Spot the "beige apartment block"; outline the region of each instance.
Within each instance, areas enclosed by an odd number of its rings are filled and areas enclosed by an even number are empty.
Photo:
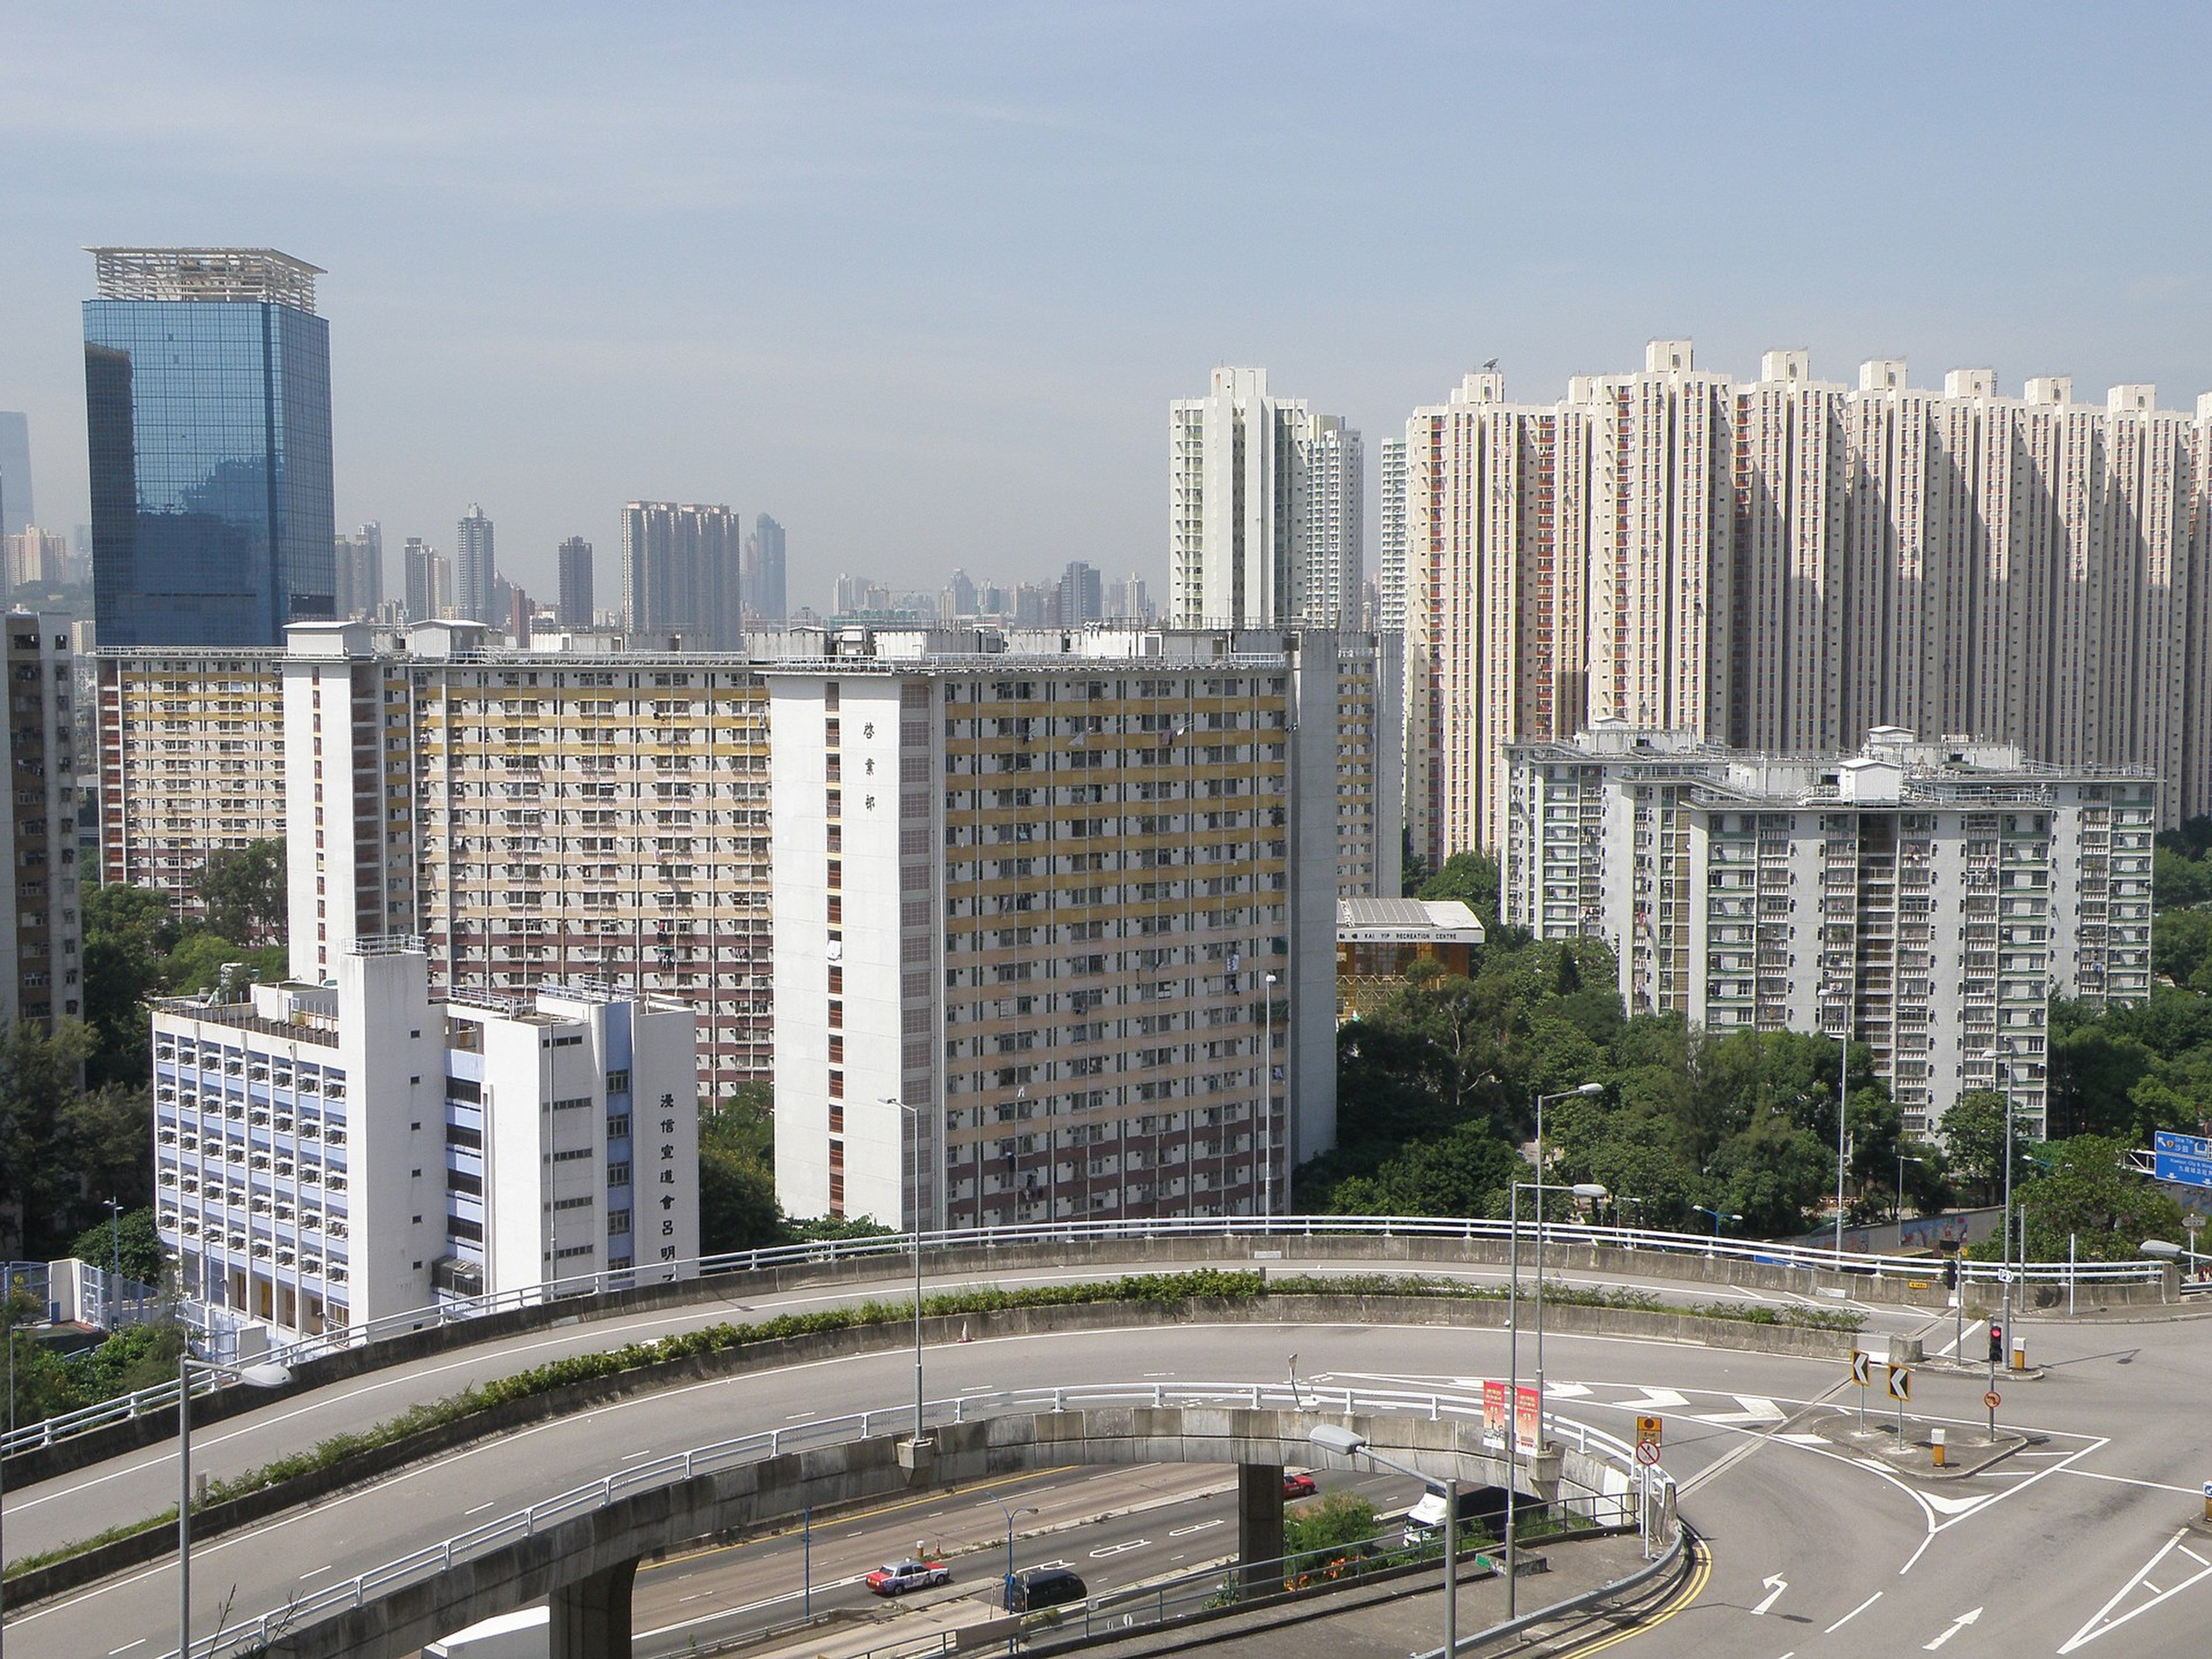
[[[210,854],[286,833],[282,653],[273,649],[103,649],[95,655],[99,755],[98,805],[101,880],[158,888],[170,894],[182,916],[203,913],[194,884]]]
[[[1417,410],[1407,424],[1405,473],[1408,809],[1418,848],[1431,860],[1500,843],[1506,744],[1560,738],[1607,719],[1774,753],[1850,749],[1884,726],[2019,746],[2027,760],[2060,767],[2148,768],[2166,781],[2159,806],[2166,824],[2212,811],[2212,412],[2160,410],[2151,385],[2116,385],[2099,404],[2075,401],[2067,376],[2031,378],[2018,398],[2000,396],[1993,369],[1954,369],[1939,392],[1912,386],[1903,360],[1869,359],[1851,385],[1814,380],[1806,351],[1768,352],[1754,381],[1697,370],[1689,341],[1652,341],[1640,374],[1576,378],[1556,406],[1509,405],[1494,370],[1469,375],[1445,405]]]

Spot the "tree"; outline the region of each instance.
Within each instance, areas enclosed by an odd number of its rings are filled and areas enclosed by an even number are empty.
[[[110,1265],[115,1243],[119,1239],[121,1273],[144,1285],[158,1287],[161,1284],[167,1261],[160,1239],[152,1206],[128,1210],[114,1220],[112,1236],[109,1221],[102,1221],[80,1233],[68,1252],[77,1259],[104,1268]]]
[[[1380,1164],[1372,1175],[1343,1179],[1328,1196],[1326,1206],[1341,1213],[1462,1218],[1504,1216],[1508,1211],[1510,1182],[1532,1178],[1533,1171],[1503,1139],[1484,1123],[1465,1123],[1441,1139],[1411,1144]]]
[[[2126,1144],[2106,1137],[2081,1136],[2045,1145],[2033,1176],[2015,1185],[2015,1213],[2025,1218],[2027,1258],[2042,1261],[2064,1260],[2070,1243],[2081,1259],[2100,1261],[2136,1260],[2145,1238],[2177,1238],[2182,1218],[2179,1206],[2149,1179],[2125,1166]],[[2000,1257],[2002,1241],[1992,1240],[1974,1248],[1976,1256]]]
[[[2005,1096],[1994,1091],[1972,1091],[1963,1093],[1944,1115],[1942,1127],[1953,1167],[1960,1178],[1990,1199],[2002,1188],[2005,1161],[2007,1103]],[[2016,1183],[2024,1179],[2027,1167],[2024,1156],[2025,1139],[2015,1119],[2013,1128],[2014,1176]]]
[[[1286,1558],[1327,1557],[1375,1538],[1378,1528],[1378,1515],[1374,1503],[1355,1492],[1334,1492],[1315,1503],[1301,1505],[1286,1513],[1284,1522],[1284,1550]]]
[[[770,1091],[763,1085],[748,1085],[735,1093],[719,1110],[702,1118],[699,1126],[701,1251],[709,1255],[757,1248],[782,1242],[785,1231],[775,1194],[773,1118]]]
[[[86,1062],[86,1080],[90,1086],[146,1084],[151,1067],[149,1024],[144,1001],[161,990],[161,962],[176,945],[179,933],[168,894],[120,883],[92,888],[83,895],[83,1009],[94,1038]]]
[[[222,938],[264,944],[283,938],[287,904],[285,851],[282,837],[250,842],[245,848],[210,852],[195,884],[195,892],[205,907],[207,931]]]
[[[1461,901],[1474,912],[1488,931],[1498,929],[1501,875],[1497,860],[1480,852],[1466,851],[1450,854],[1442,867],[1419,887],[1415,896],[1426,901]]]

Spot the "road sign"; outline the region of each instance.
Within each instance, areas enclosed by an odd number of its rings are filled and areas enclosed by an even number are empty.
[[[1990,1390],[1984,1395],[1984,1406],[1993,1411],[2002,1404],[2002,1395],[1998,1391]]]
[[[1887,1391],[1891,1398],[1905,1402],[1910,1399],[1911,1373],[1908,1368],[1899,1365],[1889,1365],[1885,1368]]]
[[[1656,1446],[1662,1441],[1662,1419],[1656,1415],[1639,1415],[1637,1419],[1636,1438],[1639,1445],[1649,1443]]]
[[[2212,1139],[2161,1131],[2154,1135],[2154,1173],[2156,1179],[2203,1188],[2212,1188]]]
[[[1657,1442],[1639,1440],[1635,1449],[1636,1461],[1641,1465],[1653,1466],[1659,1463],[1662,1448]],[[2209,1495],[2212,1495],[2212,1490],[2209,1490]]]
[[[1865,1352],[1854,1350],[1850,1362],[1852,1379],[1858,1386],[1864,1387],[1869,1384],[1871,1378],[1872,1356]]]

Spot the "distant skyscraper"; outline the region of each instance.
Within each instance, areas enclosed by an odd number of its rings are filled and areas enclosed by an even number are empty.
[[[510,648],[526,651],[531,644],[533,608],[526,592],[519,586],[509,589],[507,627]]]
[[[1403,632],[1406,624],[1407,540],[1407,444],[1402,438],[1385,441],[1381,450],[1381,500],[1377,628],[1384,632]]]
[[[1105,605],[1106,614],[1111,618],[1122,621],[1149,621],[1152,614],[1146,581],[1140,577],[1133,574],[1109,584]]]
[[[1312,415],[1305,401],[1273,398],[1263,368],[1215,368],[1208,396],[1170,404],[1170,613],[1177,627],[1220,626],[1343,625],[1356,606],[1359,580],[1364,453],[1360,434],[1335,416]]]
[[[0,411],[0,535],[15,536],[34,521],[27,415],[20,412]]]
[[[436,617],[435,604],[434,550],[419,538],[408,538],[404,550],[404,604],[409,622],[426,622]]]
[[[962,569],[955,569],[945,591],[942,610],[944,619],[948,621],[977,614],[977,591],[975,584]]]
[[[1059,586],[1059,605],[1058,621],[1061,626],[1074,626],[1099,620],[1103,612],[1102,587],[1099,572],[1085,562],[1075,561],[1067,563]]]
[[[434,550],[429,556],[432,616],[438,618],[451,619],[457,617],[453,564],[452,561]]]
[[[331,618],[335,592],[328,326],[314,312],[314,267],[270,249],[95,249],[98,297],[83,304],[96,620],[102,645],[281,646],[289,621]]]
[[[635,633],[681,633],[690,649],[732,649],[740,641],[742,532],[737,517],[729,507],[632,501],[623,510],[622,558],[625,625]]]
[[[558,619],[563,629],[589,629],[593,624],[593,550],[592,544],[580,536],[564,539],[558,550]]]
[[[341,619],[373,616],[383,599],[383,586],[380,525],[373,520],[361,526],[355,535],[337,537],[335,550],[335,607]]]
[[[456,599],[459,614],[466,619],[496,624],[507,620],[497,602],[495,590],[497,578],[494,544],[494,524],[473,501],[459,521]]]
[[[787,617],[786,542],[784,527],[764,513],[757,517],[755,531],[746,542],[743,584],[743,608],[746,617],[772,623],[781,623]]]

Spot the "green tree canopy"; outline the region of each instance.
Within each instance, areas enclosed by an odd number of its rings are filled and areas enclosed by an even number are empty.
[[[284,937],[287,896],[284,843],[281,837],[252,841],[245,847],[210,852],[195,884],[195,892],[205,907],[207,931],[225,939],[264,944]]]

